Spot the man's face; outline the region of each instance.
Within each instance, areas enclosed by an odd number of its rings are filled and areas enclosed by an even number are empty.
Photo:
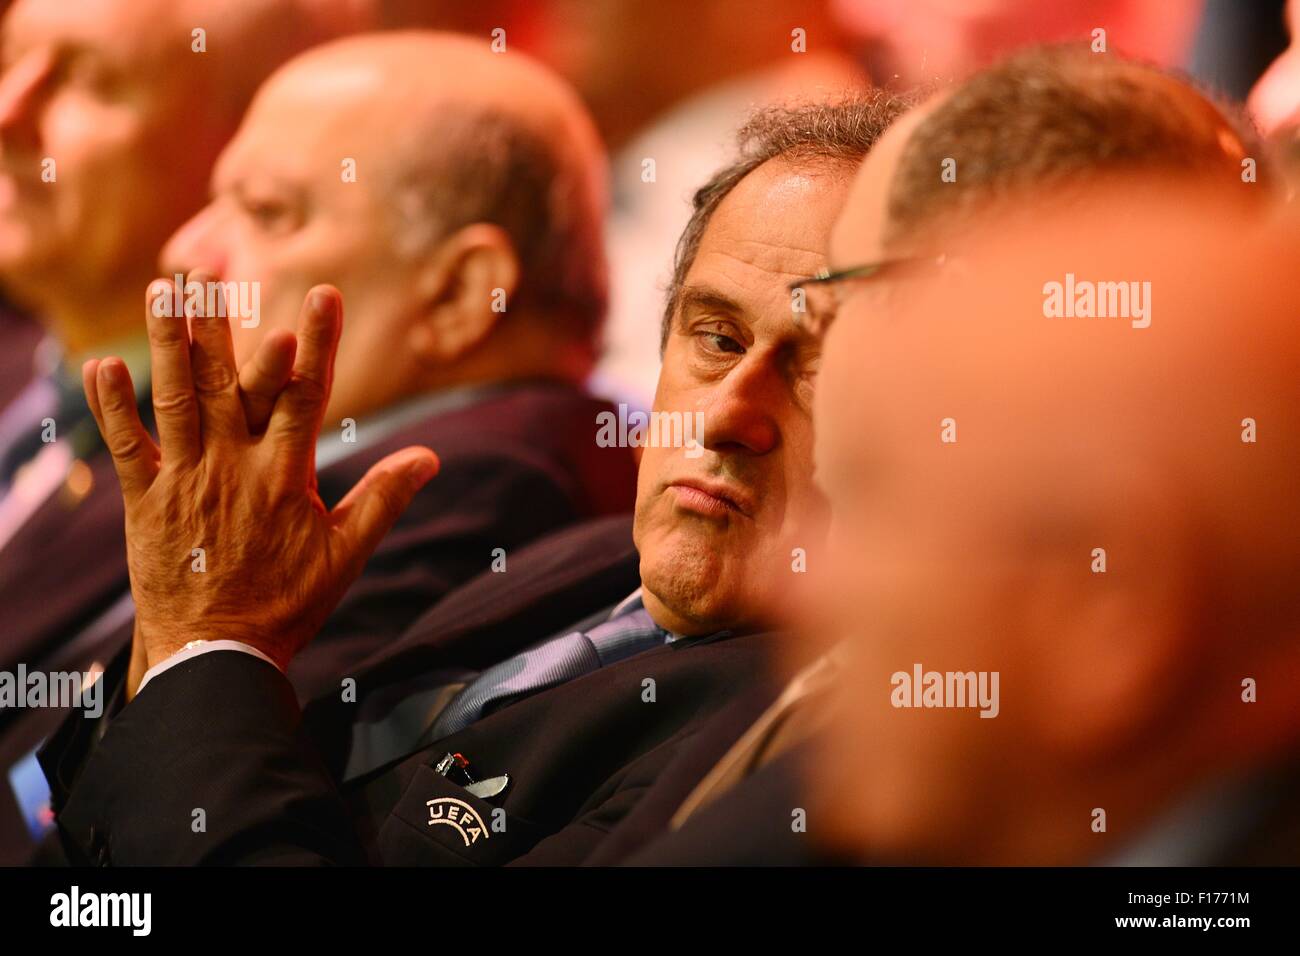
[[[18,0],[5,17],[0,95],[0,275],[39,305],[40,292],[56,284],[93,290],[148,273],[167,233],[197,205],[211,162],[230,130],[216,108],[205,108],[211,79],[199,53],[190,52],[189,26],[178,24],[172,4],[158,0],[87,0],[73,4]]]
[[[776,589],[790,582],[795,547],[810,551],[819,544],[820,500],[811,481],[811,380],[819,354],[818,344],[794,324],[789,283],[822,269],[827,236],[845,195],[848,180],[844,169],[774,160],[754,170],[738,184],[713,213],[685,281],[667,339],[654,411],[702,416],[703,452],[693,458],[685,448],[646,447],[640,466],[635,526],[646,605],[661,625],[684,634],[751,625],[765,620]]]
[[[1159,512],[1178,496],[1165,466],[1151,467],[1144,426],[1116,427],[1135,418],[1134,381],[1147,402],[1184,390],[1180,376],[1152,372],[1151,351],[1178,322],[1136,330],[1126,321],[1104,324],[1043,321],[1043,283],[1073,268],[1083,275],[1108,275],[1136,260],[1141,275],[1155,275],[1158,241],[1114,230],[1115,208],[1129,214],[1154,190],[1146,184],[1089,211],[1040,209],[1032,219],[987,221],[957,249],[926,246],[943,239],[915,236],[917,254],[953,256],[943,271],[899,276],[883,273],[847,286],[828,331],[815,400],[817,479],[830,505],[829,533],[808,638],[844,648],[843,711],[820,759],[817,786],[830,833],[883,859],[944,863],[998,858],[1017,808],[1048,792],[1071,800],[1070,784],[1130,744],[1161,700],[1141,686],[1155,672],[1177,685],[1163,655],[1177,600],[1151,582],[1177,562],[1157,545],[1174,537]],[[893,176],[889,151],[878,149],[865,161],[828,248],[833,272],[888,257],[882,196]],[[916,668],[927,673],[974,675],[992,695],[978,706],[917,706]],[[1175,206],[1151,205],[1152,236],[1189,234],[1166,218]],[[1097,546],[1125,555],[1130,565],[1096,574]]]
[[[992,731],[1005,732],[1015,717],[980,718],[974,709],[900,709],[892,706],[893,675],[921,665],[924,671],[985,672],[1005,669],[1006,600],[1015,592],[1016,554],[999,550],[1003,516],[989,514],[988,480],[1005,482],[1004,459],[989,456],[977,463],[961,441],[961,425],[975,420],[968,397],[989,391],[927,373],[943,343],[932,324],[908,323],[899,305],[915,300],[918,279],[881,276],[843,285],[835,320],[828,329],[815,402],[817,480],[831,506],[827,551],[817,577],[816,619],[809,622],[809,640],[846,645],[848,699],[842,726],[857,729],[834,737],[832,754],[819,762],[827,776],[822,793],[853,792],[853,806],[835,817],[850,841],[882,853],[901,850],[920,860],[929,847],[951,841],[948,823],[969,824],[971,800],[990,780],[989,767],[999,761]],[[898,151],[884,141],[863,164],[830,242],[829,267],[833,271],[877,261],[886,254],[881,235],[886,222],[884,201]],[[943,420],[955,419],[957,443],[943,441]],[[988,471],[979,481],[971,469]]]
[[[416,298],[408,260],[394,251],[397,199],[386,192],[385,154],[401,124],[402,105],[384,98],[382,73],[365,62],[344,68],[332,63],[297,62],[271,78],[256,97],[238,131],[214,168],[210,203],[177,231],[162,253],[164,271],[204,270],[222,282],[257,283],[260,313],[256,326],[232,319],[236,358],[242,364],[272,328],[294,329],[306,291],[324,281],[341,289],[347,320],[336,366],[335,400],[349,405],[351,393],[364,394],[379,369],[392,369],[395,330],[405,327]]]

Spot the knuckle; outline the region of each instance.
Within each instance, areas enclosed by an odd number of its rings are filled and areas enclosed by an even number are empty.
[[[193,371],[193,381],[196,392],[205,394],[225,392],[233,388],[236,380],[233,370],[223,364],[215,363],[205,363]]]
[[[178,415],[187,414],[194,410],[195,398],[192,392],[185,390],[173,390],[154,395],[153,403],[155,411],[158,415]]]
[[[105,394],[101,392],[101,406],[104,411],[109,414],[119,414],[127,412],[132,403],[119,391],[113,390]]]
[[[323,383],[313,378],[301,375],[296,375],[294,381],[293,394],[298,402],[305,406],[312,406],[324,403],[327,391]]]
[[[132,460],[143,456],[145,450],[145,443],[142,436],[137,433],[116,433],[110,437],[107,443],[111,453],[114,458],[121,461]]]

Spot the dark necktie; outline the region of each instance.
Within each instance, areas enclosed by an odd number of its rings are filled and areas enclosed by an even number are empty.
[[[447,690],[452,677],[410,693],[381,720],[354,722],[352,729],[352,743],[343,777],[347,781],[398,759],[470,725],[487,711],[568,681],[667,642],[669,633],[655,625],[637,597],[615,616],[585,631],[570,631],[550,639],[487,669],[464,685],[448,703]]]
[[[665,643],[668,633],[657,626],[639,602],[624,613],[586,632],[573,632],[556,637],[489,668],[457,695],[433,724],[430,740],[441,739],[469,726],[488,710],[558,685]]]

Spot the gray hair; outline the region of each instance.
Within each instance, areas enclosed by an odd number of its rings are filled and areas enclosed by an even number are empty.
[[[1031,48],[973,76],[940,102],[911,132],[889,186],[885,246],[907,245],[918,231],[936,226],[957,227],[991,203],[1015,197],[1032,188],[1057,192],[1107,173],[1158,172],[1163,175],[1208,177],[1230,188],[1240,188],[1243,158],[1258,155],[1249,125],[1175,75],[1155,67],[1109,55],[1096,55],[1085,45],[1072,44]],[[954,182],[942,182],[938,172],[946,159],[954,159],[960,169]],[[1251,189],[1261,195],[1268,191],[1262,168],[1259,186]]]
[[[510,307],[536,310],[564,323],[553,328],[557,334],[594,343],[604,320],[608,299],[607,267],[603,241],[603,169],[591,169],[583,158],[531,127],[522,118],[484,108],[444,105],[406,134],[413,139],[392,151],[401,170],[392,185],[397,223],[395,244],[400,254],[418,256],[460,228],[476,223],[496,224],[507,233],[520,263],[520,279]]]
[[[911,97],[875,90],[835,100],[765,108],[753,113],[737,133],[737,159],[719,170],[694,194],[692,215],[677,244],[672,278],[662,320],[661,349],[665,346],[684,282],[698,252],[701,240],[715,210],[740,181],[766,162],[779,158],[798,162],[858,165],[890,124],[913,104]]]

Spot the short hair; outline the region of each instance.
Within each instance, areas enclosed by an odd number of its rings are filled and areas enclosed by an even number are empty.
[[[719,170],[694,193],[692,214],[677,244],[672,275],[662,320],[661,349],[665,346],[684,282],[697,254],[704,233],[716,209],[741,180],[768,161],[779,158],[798,162],[858,165],[888,126],[914,103],[912,97],[873,89],[839,99],[764,108],[753,113],[737,132],[737,158]]]
[[[1062,187],[1103,174],[1158,172],[1174,176],[1218,178],[1225,184],[1241,185],[1242,159],[1260,154],[1252,148],[1255,137],[1246,124],[1223,110],[1187,82],[1158,68],[1072,44],[1031,48],[977,74],[951,92],[916,126],[903,148],[890,185],[884,240],[886,247],[938,222],[940,217],[960,223],[978,207],[1033,189]],[[945,183],[940,174],[946,159],[956,161],[955,180]]]
[[[604,166],[569,148],[563,138],[535,131],[524,118],[486,106],[443,104],[407,133],[413,138],[401,148],[400,171],[392,184],[399,216],[397,244],[400,251],[418,255],[460,228],[476,223],[497,224],[508,236],[519,260],[520,280],[511,298],[511,312],[529,308],[546,314],[556,335],[592,343],[593,350],[608,306],[608,274],[603,240]]]

